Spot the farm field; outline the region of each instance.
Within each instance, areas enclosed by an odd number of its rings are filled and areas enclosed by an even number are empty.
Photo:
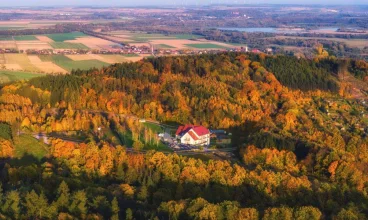
[[[0,41],[0,49],[13,49],[17,48],[17,46],[15,42],[11,40],[7,41]]]
[[[40,59],[44,62],[52,62],[64,69],[68,71],[77,70],[75,69],[80,69],[84,70],[92,68],[100,68],[104,66],[108,66],[109,64],[108,63],[93,59],[94,60],[85,60],[77,61],[73,60],[66,56],[62,55],[39,55]]]
[[[94,60],[98,60],[107,63],[111,64],[118,63],[127,62],[129,61],[129,57],[125,57],[121,55],[114,55],[96,54],[85,54],[83,55],[65,55],[69,58],[75,61],[79,61]]]
[[[37,50],[48,49],[52,49],[52,48],[48,43],[35,40],[36,41],[16,41],[16,45],[17,49],[22,50],[30,50],[34,49]]]
[[[79,37],[83,37],[88,36],[81,32],[74,32],[70,33],[62,33],[54,34],[50,34],[44,35],[56,42],[61,42],[69,40],[74,40]]]
[[[308,37],[290,36],[278,36],[274,38],[283,39],[287,38],[294,39],[310,39],[323,40],[327,40],[339,42],[342,42],[351,47],[356,47],[361,48],[368,47],[368,41],[365,39],[351,39],[333,38],[313,37]]]
[[[33,65],[38,67],[42,72],[47,73],[65,73],[69,72],[64,69],[50,61],[46,62],[42,61],[37,55],[29,55],[28,57],[30,61]]]
[[[153,44],[155,48],[160,49],[214,49],[224,49],[236,47],[240,47],[240,45],[235,45],[229,44],[213,41],[205,40],[202,36],[198,35],[186,34],[168,35],[160,34],[153,34],[141,32],[119,31],[113,31],[104,33],[109,35],[110,39],[113,39],[121,41],[133,46],[145,46],[150,47],[150,44]]]
[[[55,49],[89,49],[88,47],[83,44],[79,43],[60,42],[50,42],[49,44]]]
[[[0,70],[0,84],[3,83],[7,83],[13,81],[23,80],[27,80],[36,77],[41,76],[44,74],[32,73],[28,72],[14,71]]]
[[[155,45],[154,44],[155,48],[162,49],[171,49],[175,48],[175,47],[165,44],[157,44],[159,45]]]
[[[48,34],[46,35],[31,35],[9,36],[0,36],[0,49],[6,49],[29,50],[57,49],[95,49],[112,49],[113,47],[117,47],[120,45],[113,42],[95,37],[86,35],[80,32],[73,32],[71,33]]]
[[[35,36],[31,35],[22,35],[20,36],[15,36],[12,38],[16,41],[30,41],[37,40],[37,38]]]
[[[5,60],[5,65],[10,64],[15,65],[19,65],[22,70],[30,72],[40,72],[40,68],[39,70],[35,65],[33,65],[26,54],[4,54]]]
[[[107,40],[102,39],[95,37],[90,36],[87,36],[83,37],[78,37],[73,40],[68,40],[64,42],[69,43],[81,44],[86,46],[91,49],[108,49],[112,47],[110,46],[118,46],[118,44],[112,42]]]
[[[199,44],[185,44],[186,46],[191,47],[198,49],[224,49],[228,47],[226,47],[221,45],[210,43],[203,43]]]
[[[111,32],[106,32],[107,35],[108,33],[111,37],[115,37],[117,41],[118,40],[126,41],[128,43],[144,43],[151,42],[155,40],[176,40],[181,39],[185,40],[192,39],[196,39],[200,37],[201,36],[195,35],[185,35],[187,34],[179,35],[171,35],[157,34],[153,34],[141,32],[120,31],[113,31]]]

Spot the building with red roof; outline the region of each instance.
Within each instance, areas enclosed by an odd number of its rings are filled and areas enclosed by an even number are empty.
[[[183,126],[179,126],[179,127],[176,132],[176,138],[180,140],[182,144],[195,145],[209,145],[210,143],[210,131],[206,128],[203,126],[190,125],[187,125]]]

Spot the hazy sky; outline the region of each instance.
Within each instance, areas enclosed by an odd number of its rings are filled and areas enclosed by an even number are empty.
[[[368,0],[303,0],[12,0],[0,0],[0,6],[43,6],[66,5],[98,5],[111,6],[115,5],[124,6],[131,6],[154,5],[194,5],[198,4],[199,5],[215,3],[241,4],[245,3],[250,4],[347,4],[351,5],[358,4],[368,4]]]

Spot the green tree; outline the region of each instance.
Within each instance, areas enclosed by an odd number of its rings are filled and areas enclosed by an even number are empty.
[[[111,220],[119,220],[119,212],[120,210],[117,199],[115,196],[111,203],[111,211],[112,215]]]
[[[263,219],[264,220],[292,220],[293,218],[293,211],[291,208],[285,207],[279,207],[281,208],[275,207],[277,208],[268,208],[265,212]]]
[[[322,214],[319,209],[311,206],[304,206],[306,207],[301,207],[296,209],[294,212],[294,216],[295,220],[302,220],[306,219],[311,220],[317,220],[321,219]]]
[[[19,193],[16,191],[10,191],[7,195],[5,199],[5,202],[1,209],[6,215],[14,217],[16,219],[17,219],[20,213],[20,200]]]
[[[129,207],[126,211],[126,216],[125,220],[133,220],[133,213],[131,209]]]
[[[147,200],[148,194],[147,188],[144,184],[140,189],[138,195],[137,194],[137,199],[144,202]]]
[[[12,131],[10,125],[9,125],[5,123],[0,123],[0,138],[2,138],[6,140],[12,140]]]
[[[48,216],[49,206],[48,202],[44,194],[42,192],[40,196],[38,196],[38,195],[33,189],[31,192],[26,194],[25,199],[25,205],[27,212],[26,211],[26,216],[29,218],[44,218]]]
[[[66,182],[64,181],[62,181],[57,191],[57,195],[58,197],[56,203],[59,209],[59,210],[64,212],[68,209],[70,202],[70,195],[69,188]]]
[[[86,215],[88,210],[87,207],[87,200],[86,193],[83,191],[78,191],[74,193],[73,196],[70,207],[69,206],[69,211],[74,214],[74,215],[82,218]]]

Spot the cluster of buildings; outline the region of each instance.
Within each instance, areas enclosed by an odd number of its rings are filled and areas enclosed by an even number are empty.
[[[203,126],[195,125],[182,125],[184,126],[179,126],[175,133],[175,142],[179,142],[183,146],[206,146],[215,145],[226,146],[231,144],[231,134],[227,134],[225,130],[210,130]],[[170,138],[168,134],[166,134],[166,138]],[[165,135],[161,136],[165,138]]]

